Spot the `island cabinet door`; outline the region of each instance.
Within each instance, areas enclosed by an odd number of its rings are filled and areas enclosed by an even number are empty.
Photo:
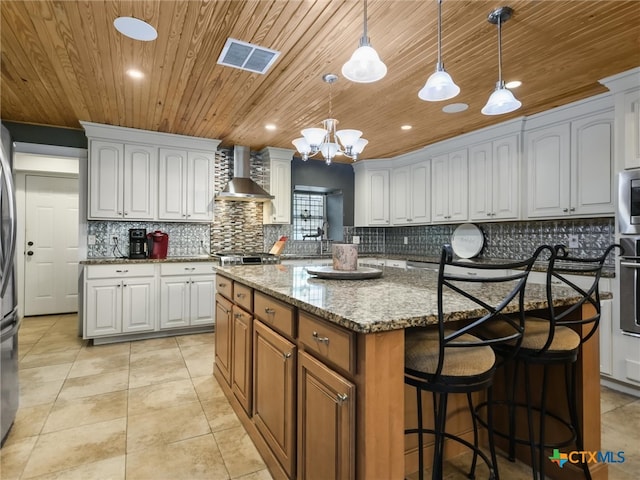
[[[225,381],[230,385],[231,379],[232,333],[232,303],[217,293],[216,299],[215,358],[215,364]]]
[[[254,373],[253,392],[254,422],[258,430],[262,435],[289,478],[295,478],[295,436],[296,432],[295,425],[296,361],[296,346],[258,320],[254,320],[253,346],[254,350],[253,367]]]
[[[355,479],[355,385],[303,351],[299,352],[298,401],[298,479],[311,480]]]
[[[252,332],[252,315],[236,305],[233,308],[232,331],[233,351],[232,390],[234,394],[247,413],[251,414],[252,360],[252,341],[253,337]]]

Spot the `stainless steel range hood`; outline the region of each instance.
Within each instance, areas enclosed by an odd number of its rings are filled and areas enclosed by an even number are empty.
[[[250,178],[250,151],[249,147],[243,146],[234,146],[234,175],[231,181],[216,196],[216,200],[237,201],[255,201],[264,202],[276,198],[267,192]]]

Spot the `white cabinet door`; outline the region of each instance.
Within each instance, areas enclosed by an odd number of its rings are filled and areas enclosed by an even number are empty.
[[[601,300],[601,315],[599,328],[598,332],[599,336],[600,354],[600,373],[608,375],[613,375],[613,348],[612,344],[613,340],[612,336],[613,328],[612,324],[613,314],[613,300]]]
[[[432,197],[432,222],[453,222],[466,221],[468,217],[468,153],[465,148],[451,153],[437,156],[431,159],[432,169],[431,185]]]
[[[186,276],[176,276],[174,277],[160,277],[160,328],[163,329],[184,327],[189,326],[189,309],[191,300],[189,287],[190,277]]]
[[[431,217],[430,162],[426,161],[393,169],[391,173],[390,194],[391,198],[390,213],[393,225],[429,223]]]
[[[270,159],[270,180],[269,193],[276,198],[265,204],[265,208],[268,209],[268,220],[263,223],[278,224],[287,224],[291,223],[291,198],[292,194],[291,183],[291,160]]]
[[[186,179],[187,165],[187,152],[183,150],[177,150],[164,148],[160,148],[159,155],[159,211],[158,216],[160,220],[186,220],[185,190],[187,183]]]
[[[123,215],[125,219],[154,219],[156,214],[158,149],[155,147],[124,144],[124,163],[123,176],[124,204]]]
[[[390,220],[389,199],[389,169],[382,170],[373,170],[367,172],[368,193],[367,197],[368,219],[368,225],[389,225]]]
[[[571,122],[571,196],[570,213],[579,215],[590,214],[611,214],[615,212],[613,140],[614,128],[614,117],[613,110],[601,113]]]
[[[215,323],[215,275],[192,276],[190,280],[190,325],[210,325]]]
[[[91,140],[88,165],[89,187],[89,218],[108,219],[121,219],[123,215],[123,202],[122,185],[124,148],[122,144],[95,140]]]
[[[391,180],[390,189],[391,203],[390,208],[391,222],[395,225],[406,224],[411,222],[411,191],[410,166],[402,166],[404,167],[394,168],[391,173]]]
[[[129,333],[152,331],[156,330],[156,287],[155,278],[134,278],[122,280],[122,332]]]
[[[203,152],[189,151],[187,154],[187,170],[186,177],[187,179],[185,204],[186,202],[186,219],[192,221],[211,221],[213,217],[213,175],[214,155],[209,153]]]
[[[626,93],[624,97],[624,168],[628,169],[633,168],[640,168],[640,89]]]
[[[86,281],[84,315],[84,332],[85,338],[90,338],[118,334],[122,333],[122,315],[121,311],[122,295],[122,288],[120,280],[112,279],[98,279]]]
[[[492,174],[491,178],[492,204],[491,218],[496,219],[516,219],[520,218],[519,207],[520,190],[519,185],[520,174],[519,159],[519,135],[512,135],[492,142]],[[472,177],[470,173],[469,181]]]
[[[491,220],[493,211],[493,194],[492,190],[493,176],[493,146],[491,142],[478,145],[469,148],[469,219],[476,221]]]
[[[528,199],[527,212],[529,217],[560,217],[569,214],[570,198],[569,184],[570,180],[570,125],[567,123],[539,129],[527,133],[525,138],[528,169]]]

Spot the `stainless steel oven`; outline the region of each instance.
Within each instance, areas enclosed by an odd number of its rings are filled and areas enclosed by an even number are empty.
[[[618,221],[620,233],[624,235],[640,235],[640,168],[623,171],[619,173],[618,186],[619,191],[618,206]]]
[[[620,238],[620,243],[624,250],[624,254],[620,258],[620,328],[625,332],[640,335],[640,236],[629,236]]]

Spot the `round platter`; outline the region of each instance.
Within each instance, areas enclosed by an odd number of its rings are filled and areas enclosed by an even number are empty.
[[[352,280],[377,278],[381,276],[383,272],[379,269],[368,267],[360,267],[356,270],[351,271],[335,270],[330,266],[320,266],[318,267],[306,267],[306,271],[311,275],[318,277],[316,278],[333,279],[345,279]]]
[[[472,258],[479,254],[484,245],[484,237],[482,231],[476,225],[467,223],[458,226],[453,233],[451,239],[451,243],[454,254],[461,258],[465,259]]]

